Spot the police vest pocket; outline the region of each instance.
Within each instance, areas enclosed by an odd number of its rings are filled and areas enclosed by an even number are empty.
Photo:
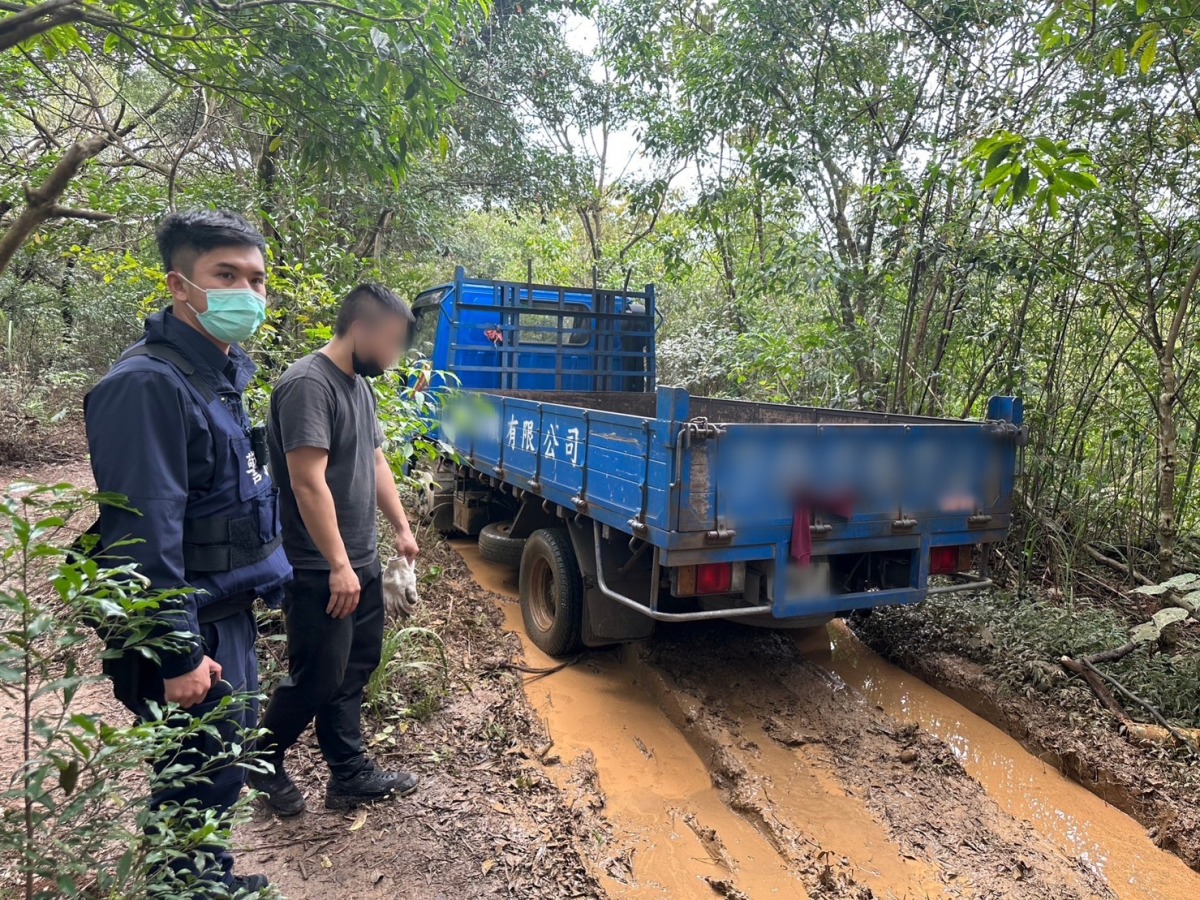
[[[278,529],[273,524],[277,516],[275,498],[269,493],[260,500],[257,498],[247,502],[249,510],[247,515],[184,520],[183,551],[185,571],[191,582],[196,575],[210,575],[235,571],[258,563],[268,558],[280,544]],[[219,585],[215,593],[219,596],[242,589]]]
[[[267,491],[254,498],[253,502],[261,538],[264,543],[268,543],[280,534],[281,528],[280,524],[278,490],[272,484]]]
[[[240,498],[245,501],[254,500],[262,495],[274,493],[275,489],[265,469],[260,466],[248,435],[230,438],[232,457],[238,461],[239,473],[238,485]]]

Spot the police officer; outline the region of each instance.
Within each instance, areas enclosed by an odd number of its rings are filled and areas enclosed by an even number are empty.
[[[265,240],[244,219],[231,213],[206,211],[168,214],[158,229],[157,240],[174,305],[146,319],[144,338],[127,351],[85,399],[86,428],[96,488],[126,496],[135,513],[105,506],[99,524],[101,548],[133,539],[108,555],[131,558],[154,589],[190,589],[190,593],[157,609],[159,634],[175,633],[153,664],[131,653],[107,665],[117,698],[142,718],[154,718],[146,702],[177,704],[184,714],[197,717],[213,712],[228,693],[258,693],[254,598],[277,604],[292,572],[281,544],[276,490],[265,468],[266,452],[262,431],[251,427],[242,397],[257,368],[238,344],[252,336],[265,319]],[[217,728],[220,735],[199,734],[186,740],[183,751],[157,766],[151,806],[168,811],[182,830],[194,828],[207,810],[224,811],[235,802],[243,785],[244,769],[230,762],[242,741],[240,729],[257,726],[257,701],[236,702]],[[264,876],[233,876],[233,858],[220,847],[205,844],[172,867],[185,879],[211,883],[213,897],[251,893],[267,886]]]

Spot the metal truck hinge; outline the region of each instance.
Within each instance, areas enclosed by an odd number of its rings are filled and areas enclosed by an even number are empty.
[[[1028,444],[1029,436],[1029,428],[1027,424],[1018,425],[1004,420],[988,420],[983,426],[985,433],[1004,439],[1013,440],[1016,446],[1024,447]]]

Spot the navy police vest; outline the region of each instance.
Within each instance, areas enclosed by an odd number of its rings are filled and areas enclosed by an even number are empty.
[[[249,591],[276,605],[283,585],[292,579],[292,570],[281,544],[278,492],[266,469],[263,447],[256,448],[241,395],[235,391],[217,393],[197,372],[190,360],[166,343],[139,343],[122,354],[121,360],[141,355],[167,363],[163,370],[188,392],[199,409],[204,411],[214,442],[214,473],[210,489],[187,502],[183,531],[183,558],[187,583],[201,593],[194,597],[198,608]]]

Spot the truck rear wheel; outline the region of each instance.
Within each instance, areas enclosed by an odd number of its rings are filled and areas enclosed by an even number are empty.
[[[507,566],[516,567],[521,564],[523,552],[527,543],[526,539],[511,537],[512,521],[490,523],[482,528],[478,537],[479,554],[484,560]]]
[[[566,530],[556,528],[536,530],[527,541],[521,561],[519,587],[522,616],[527,635],[539,649],[552,656],[567,655],[579,647],[582,635],[584,589],[582,577],[571,539]]]

